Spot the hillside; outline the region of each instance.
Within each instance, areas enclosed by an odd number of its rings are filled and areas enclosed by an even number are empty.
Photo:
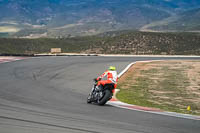
[[[126,31],[122,31],[121,33],[119,32],[116,33],[112,32],[99,35],[98,36],[80,37],[61,39],[50,39],[46,38],[36,39],[12,39],[0,38],[0,54],[29,54],[49,52],[51,48],[62,48],[62,52],[74,52],[102,54],[126,54],[141,55],[145,54],[149,55],[154,54],[158,55],[162,54],[167,55],[200,55],[200,34],[194,33],[150,33],[146,32]]]
[[[0,36],[36,38],[41,37],[66,37],[77,36],[94,35],[105,32],[110,31],[122,30],[139,29],[145,25],[168,18],[173,14],[179,13],[189,9],[200,7],[200,0],[122,0],[81,0],[24,0],[0,0],[0,12],[2,12],[0,15]]]
[[[104,53],[111,54],[109,53],[116,54],[136,54],[134,55],[140,54],[138,55],[147,54],[156,54],[161,55],[159,54],[174,55],[199,55],[200,53],[200,34],[194,33],[159,33],[139,32],[131,31],[121,34],[122,35],[117,35],[112,37],[104,38],[104,40],[93,45],[92,46],[90,50],[88,50],[88,52],[92,52],[99,51],[96,53],[102,52],[100,53]]]
[[[154,26],[150,27],[147,28],[158,31],[200,31],[200,8],[197,9],[195,9],[184,12],[179,14],[179,16],[178,16],[172,21],[167,23]]]

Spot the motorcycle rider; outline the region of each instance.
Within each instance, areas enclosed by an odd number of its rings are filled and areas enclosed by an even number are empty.
[[[110,66],[107,71],[106,71],[100,76],[95,80],[98,81],[97,87],[98,85],[99,87],[102,86],[103,87],[107,84],[113,84],[114,86],[114,88],[112,92],[114,93],[115,92],[115,88],[117,87],[118,76],[117,75],[116,67],[112,66]]]

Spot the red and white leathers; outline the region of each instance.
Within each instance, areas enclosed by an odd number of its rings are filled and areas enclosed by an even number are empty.
[[[117,83],[118,79],[117,72],[115,71],[114,71],[109,70],[105,71],[102,75],[97,78],[97,80],[102,79],[104,80],[100,80],[97,85],[100,86],[98,85],[103,85],[103,87],[106,83],[107,84],[113,83],[114,85],[113,93],[114,93],[116,86],[117,88]],[[105,78],[107,75],[107,79]]]

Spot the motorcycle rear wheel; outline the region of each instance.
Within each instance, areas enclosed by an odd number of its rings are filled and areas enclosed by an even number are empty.
[[[97,104],[101,106],[105,105],[106,102],[110,99],[111,93],[109,90],[105,90],[104,93],[104,95],[102,99],[98,100]]]

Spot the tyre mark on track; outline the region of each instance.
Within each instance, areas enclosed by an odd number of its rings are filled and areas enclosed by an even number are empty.
[[[42,131],[43,129],[50,130],[51,131],[54,130],[54,131],[58,131],[59,129],[47,128],[47,127],[27,126],[28,125],[8,124],[8,123],[2,123],[0,122],[0,125],[3,125],[3,126],[12,126],[12,127],[29,128],[30,129],[31,128],[31,129],[41,129]],[[66,129],[62,129],[62,130],[66,130]],[[61,129],[60,129],[61,130]]]
[[[70,118],[70,121],[74,121],[85,122],[87,121],[84,119],[71,117],[63,115],[52,113],[50,113],[39,111],[28,109],[17,107],[8,105],[0,104],[0,109],[8,111],[13,111],[17,113],[20,112],[22,112],[27,114],[40,116],[48,118],[53,118],[59,120],[69,120]],[[88,120],[87,122],[89,122]],[[94,122],[93,120],[92,122]]]
[[[29,120],[22,119],[9,117],[1,116],[0,117],[1,119],[5,119],[18,121],[30,123],[42,125],[53,127],[61,128],[64,129],[68,129],[78,131],[90,133],[102,133],[100,132],[94,131],[83,129],[77,128],[73,127],[75,128],[71,127],[65,126],[53,124],[40,122]]]
[[[28,114],[35,115],[48,118],[53,118],[59,120],[65,120],[76,121],[83,122],[88,124],[95,123],[102,126],[106,126],[104,121],[99,122],[101,121],[96,122],[98,121],[84,119],[71,117],[63,115],[53,113],[49,113],[33,110],[17,107],[12,106],[8,105],[0,104],[0,109],[12,111],[19,112],[24,111],[26,111],[22,113],[27,113],[28,111]],[[134,130],[121,127],[122,126],[124,126],[120,124],[116,127],[120,127],[120,129],[123,129],[129,131],[140,133],[148,133],[150,132],[146,132],[138,130]],[[101,133],[103,132],[91,131],[93,133]],[[3,108],[3,106],[7,107],[9,108]],[[20,109],[21,110],[16,110],[16,109]],[[112,123],[108,123],[106,124],[110,124]],[[1,122],[0,125],[2,125]],[[4,125],[6,125],[5,122]],[[14,125],[17,126],[19,125]],[[1,115],[0,117],[1,119]],[[7,125],[9,125],[8,123]],[[139,126],[138,124],[137,126]]]

